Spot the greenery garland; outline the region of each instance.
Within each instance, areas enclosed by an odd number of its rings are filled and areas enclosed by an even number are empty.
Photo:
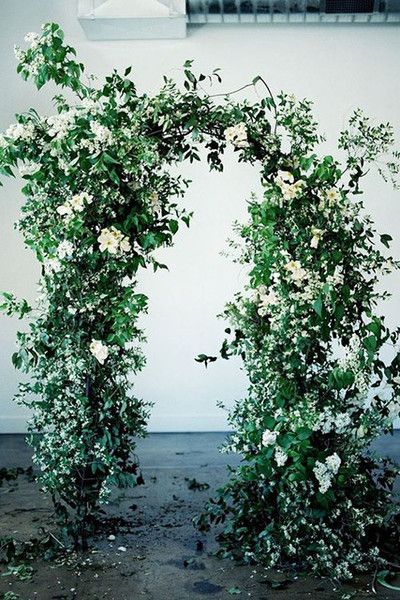
[[[142,482],[131,437],[144,435],[149,404],[132,396],[129,375],[140,370],[145,362],[141,347],[144,336],[137,323],[140,315],[147,310],[147,297],[135,291],[137,270],[150,266],[155,270],[166,267],[154,258],[154,249],[171,244],[181,222],[189,225],[191,216],[178,202],[188,184],[180,175],[172,175],[168,167],[183,160],[199,160],[198,145],[205,144],[210,169],[222,170],[221,154],[226,146],[225,130],[244,120],[257,129],[259,139],[267,138],[271,130],[266,114],[272,100],[268,98],[260,105],[235,104],[215,105],[208,95],[200,96],[197,90],[206,77],[193,75],[190,60],[184,66],[184,92],[165,77],[163,89],[153,97],[138,94],[127,67],[123,75],[113,72],[98,88],[90,75],[89,85],[82,83],[83,65],[75,60],[75,50],[64,43],[61,28],[52,23],[44,25],[41,34],[26,34],[27,51],[16,47],[17,69],[24,79],[32,79],[39,89],[48,81],[75,91],[77,100],[71,105],[61,93],[54,98],[57,114],[42,117],[33,109],[17,116],[17,122],[9,127],[0,138],[0,173],[9,177],[16,168],[25,181],[23,191],[26,199],[18,225],[27,246],[33,249],[42,267],[39,299],[34,307],[6,292],[2,309],[8,313],[29,318],[29,331],[18,333],[19,350],[13,355],[14,366],[30,373],[30,381],[21,385],[17,400],[33,408],[32,433],[30,441],[35,449],[34,459],[41,469],[40,484],[51,495],[64,533],[85,548],[87,537],[113,485],[126,486]],[[240,159],[252,162],[264,154],[261,142],[250,148],[243,144]],[[221,80],[216,70],[209,79]]]
[[[391,429],[392,416],[399,413],[400,361],[398,351],[390,364],[384,364],[379,351],[389,341],[396,345],[400,331],[391,333],[374,311],[380,296],[374,289],[380,272],[397,265],[374,247],[372,223],[362,213],[362,204],[353,198],[368,164],[391,149],[393,134],[389,125],[374,127],[358,112],[339,141],[349,158],[344,169],[331,157],[318,158],[313,152],[320,139],[308,100],[300,102],[283,93],[275,100],[259,76],[249,85],[264,84],[268,95],[255,104],[233,102],[226,93],[222,106],[201,89],[206,76],[194,76],[190,60],[184,66],[184,91],[165,77],[163,89],[153,97],[138,93],[127,68],[123,75],[114,72],[99,86],[81,82],[85,67],[75,60],[75,50],[64,43],[59,25],[45,24],[41,34],[27,34],[28,50],[16,49],[19,73],[40,87],[50,80],[77,93],[77,102],[70,105],[62,94],[55,97],[56,115],[41,117],[32,109],[18,117],[0,139],[0,173],[11,176],[16,167],[24,179],[26,201],[18,228],[42,265],[39,297],[35,307],[5,292],[3,310],[29,319],[29,330],[18,334],[19,350],[13,357],[14,365],[30,373],[31,382],[22,384],[18,399],[35,409],[30,429],[43,435],[31,437],[43,489],[52,495],[63,532],[83,547],[112,485],[133,485],[142,481],[136,457],[132,457],[132,437],[144,434],[149,405],[131,394],[130,373],[140,371],[145,361],[141,348],[145,336],[136,323],[147,306],[147,297],[136,292],[136,274],[141,267],[166,268],[154,258],[154,249],[171,244],[181,221],[189,226],[191,215],[178,204],[189,182],[171,173],[169,167],[183,160],[199,160],[199,145],[205,145],[210,169],[222,170],[221,157],[228,143],[233,146],[240,160],[260,165],[265,197],[249,202],[250,223],[238,228],[245,245],[239,260],[250,266],[249,287],[225,310],[235,329],[234,341],[224,343],[222,355],[242,354],[251,383],[248,399],[238,404],[231,418],[237,430],[229,445],[244,455],[245,461],[209,508],[208,521],[229,520],[220,540],[228,555],[269,565],[287,562],[345,579],[358,567],[368,567],[379,554],[378,532],[396,523],[397,513],[390,501],[391,484],[396,472],[387,462],[378,473],[377,462],[363,452],[375,436]],[[385,178],[398,174],[398,153],[386,161]],[[216,70],[209,79],[221,80]],[[376,395],[367,393],[371,383]],[[380,237],[386,246],[390,237]]]
[[[250,563],[260,563],[266,567],[287,566],[344,580],[387,560],[400,541],[400,510],[393,493],[393,483],[400,469],[389,460],[376,457],[370,448],[374,438],[393,431],[393,420],[400,415],[400,328],[390,332],[380,312],[382,303],[390,294],[378,290],[379,277],[400,266],[380,248],[389,247],[390,235],[377,235],[360,199],[360,180],[373,164],[384,158],[379,171],[395,184],[399,171],[399,152],[391,152],[394,140],[391,125],[374,126],[358,109],[351,118],[349,128],[340,134],[339,147],[348,155],[344,166],[331,156],[318,157],[314,149],[321,139],[307,101],[298,102],[292,97],[280,96],[277,112],[277,136],[288,148],[273,171],[267,164],[262,171],[263,197],[251,199],[248,206],[249,222],[235,227],[240,241],[230,243],[239,252],[237,260],[249,268],[247,287],[228,304],[223,315],[235,329],[232,340],[224,342],[221,352],[224,359],[235,353],[241,356],[250,382],[247,398],[238,402],[229,419],[235,431],[225,448],[242,454],[244,463],[231,474],[230,480],[209,504],[198,525],[207,529],[210,523],[226,523],[220,536],[221,554]]]

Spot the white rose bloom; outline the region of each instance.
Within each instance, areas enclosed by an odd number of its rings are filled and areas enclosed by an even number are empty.
[[[105,361],[108,357],[109,351],[107,346],[103,344],[100,340],[97,340],[93,339],[90,345],[90,351],[93,355],[98,361],[99,363],[103,365]]]
[[[63,258],[72,256],[72,255],[74,251],[74,247],[72,243],[66,240],[64,240],[64,241],[60,243],[57,249],[57,254],[60,259],[64,259]]]
[[[272,431],[267,429],[268,430],[265,430],[262,436],[262,445],[267,447],[268,446],[275,444],[278,434],[276,431]]]

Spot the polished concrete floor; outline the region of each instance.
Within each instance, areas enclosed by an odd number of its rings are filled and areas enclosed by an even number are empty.
[[[200,512],[206,500],[225,479],[227,462],[233,465],[238,458],[219,453],[218,449],[225,436],[221,433],[153,434],[139,442],[137,450],[144,472],[146,485],[116,493],[107,508],[108,517],[124,517],[124,525],[113,533],[111,523],[108,531],[94,539],[89,553],[59,566],[39,560],[34,565],[34,574],[30,581],[18,581],[14,576],[0,577],[0,595],[12,590],[22,600],[101,600],[199,600],[203,599],[224,600],[234,597],[258,600],[308,599],[379,598],[383,600],[399,598],[399,593],[378,587],[376,596],[371,590],[371,575],[364,576],[345,586],[338,587],[330,581],[299,577],[292,582],[287,589],[271,589],[265,579],[282,579],[282,573],[267,573],[217,558],[212,554],[216,549],[213,532],[203,536],[192,527],[192,518]],[[10,534],[19,539],[26,539],[36,534],[40,526],[52,527],[52,513],[50,499],[39,492],[36,485],[21,475],[16,482],[4,483],[0,490],[0,536]],[[30,466],[31,452],[21,435],[2,435],[0,439],[0,467]],[[378,441],[376,450],[400,459],[400,431],[396,435]],[[207,490],[190,489],[189,483],[193,478],[210,486]],[[114,533],[116,540],[108,541],[108,535]]]

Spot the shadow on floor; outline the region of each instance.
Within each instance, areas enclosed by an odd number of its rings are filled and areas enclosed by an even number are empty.
[[[238,566],[231,561],[217,559],[213,554],[217,547],[212,532],[206,536],[198,533],[192,526],[192,518],[201,511],[204,504],[213,491],[226,480],[226,464],[237,465],[237,457],[220,454],[218,450],[226,435],[222,433],[152,434],[138,443],[137,452],[140,458],[146,482],[144,486],[118,492],[114,495],[107,508],[109,514],[126,518],[130,525],[115,533],[116,539],[110,541],[105,535],[95,540],[91,551],[75,563],[57,566],[40,560],[34,564],[35,571],[31,581],[20,582],[13,577],[0,577],[0,594],[9,591],[19,594],[20,600],[141,600],[226,600],[234,597],[261,600],[314,599],[327,600],[379,598],[385,600],[400,598],[400,593],[379,588],[378,596],[371,592],[371,576],[364,576],[347,585],[337,588],[331,581],[308,578],[298,578],[285,590],[271,590],[265,582],[265,573],[246,566]],[[37,486],[22,475],[16,483],[4,484],[0,489],[0,536],[10,534],[19,539],[26,539],[36,534],[40,525],[52,527],[52,513],[50,499],[39,492]],[[0,438],[0,467],[30,466],[32,453],[25,443],[24,436],[3,434]],[[394,458],[399,457],[400,431],[392,437],[387,436],[376,443],[376,450]],[[189,489],[187,480],[194,479],[211,487],[202,491]],[[268,573],[269,578],[283,578],[281,573]]]

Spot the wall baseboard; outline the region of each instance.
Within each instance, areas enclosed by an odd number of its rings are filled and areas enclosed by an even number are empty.
[[[222,410],[220,415],[212,414],[198,414],[197,416],[192,414],[173,413],[155,414],[150,417],[148,428],[149,432],[159,433],[164,432],[219,432],[233,430],[227,421],[226,415]],[[0,418],[0,434],[19,434],[27,432],[27,416],[21,415],[15,416],[4,416]],[[395,429],[400,429],[400,418],[394,424]]]
[[[231,429],[228,425],[225,413],[222,410],[220,415],[212,414],[200,414],[196,415],[178,413],[180,414],[171,413],[155,414],[150,417],[148,428],[148,432],[214,432],[227,431]],[[13,433],[27,433],[27,421],[28,417],[24,415],[8,415],[0,417],[0,434]]]

